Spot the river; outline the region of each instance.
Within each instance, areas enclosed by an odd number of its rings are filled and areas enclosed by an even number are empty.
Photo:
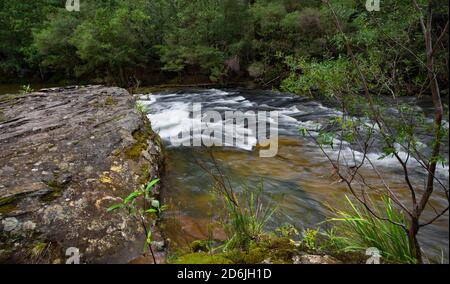
[[[148,115],[154,130],[160,134],[166,146],[166,172],[164,179],[163,202],[169,205],[169,209],[164,215],[164,233],[172,242],[174,248],[184,246],[194,240],[211,238],[224,239],[224,233],[217,224],[220,217],[220,204],[211,192],[212,180],[198,165],[198,159],[208,165],[211,161],[200,147],[177,147],[170,142],[170,136],[189,127],[190,109],[191,103],[201,103],[203,111],[214,110],[222,113],[229,110],[236,111],[279,111],[279,149],[277,155],[271,158],[260,158],[254,147],[243,146],[214,148],[214,154],[220,166],[232,182],[234,187],[238,188],[245,184],[252,186],[263,182],[266,201],[276,205],[278,209],[268,224],[269,230],[287,222],[300,229],[309,228],[316,228],[331,215],[327,205],[337,208],[343,208],[345,197],[349,192],[345,185],[332,176],[332,167],[316,144],[309,138],[299,135],[299,127],[313,128],[331,118],[341,114],[338,110],[327,104],[304,97],[270,91],[234,89],[225,90],[209,89],[185,89],[140,95],[140,101],[148,108]],[[447,212],[440,220],[421,230],[420,239],[427,256],[439,262],[443,255],[448,263],[449,243],[449,216]],[[376,147],[369,155],[393,190],[397,192],[407,201],[409,196],[406,192],[402,172],[393,158],[378,160],[381,150]],[[429,99],[403,98],[408,104],[415,105],[417,110],[427,113],[429,120],[432,116],[432,105]],[[448,165],[438,168],[438,174],[447,188],[449,184],[448,151],[448,139],[443,150]],[[439,210],[448,204],[443,193],[439,192],[432,197],[432,206]],[[423,184],[420,166],[411,163],[413,183]],[[20,87],[16,85],[0,85],[0,95],[8,93],[17,93]],[[362,172],[367,179],[376,182],[378,178],[370,168],[363,168]],[[434,216],[434,211],[428,208],[422,218],[428,219]],[[338,151],[328,147],[327,152],[332,155]],[[343,153],[351,154],[351,144]],[[34,90],[49,86],[33,86]],[[444,126],[448,128],[448,117]]]
[[[299,127],[311,128],[322,123],[332,117],[339,116],[340,112],[334,108],[308,98],[270,91],[233,89],[229,90],[205,89],[194,89],[190,90],[168,91],[140,96],[140,101],[148,108],[148,115],[154,130],[160,134],[167,148],[166,174],[164,178],[163,200],[170,208],[165,214],[164,228],[166,237],[170,238],[175,247],[183,246],[196,239],[223,239],[224,234],[216,224],[220,217],[220,206],[211,190],[212,182],[207,173],[198,166],[198,161],[207,164],[211,161],[205,151],[198,147],[174,146],[169,137],[190,127],[191,103],[201,103],[202,111],[215,110],[222,113],[227,110],[240,111],[279,111],[279,150],[277,156],[270,158],[260,158],[255,148],[239,145],[232,147],[214,147],[214,155],[220,165],[237,189],[244,184],[252,186],[263,182],[266,201],[276,205],[278,209],[267,226],[272,229],[287,222],[300,229],[314,228],[331,216],[328,205],[338,208],[344,207],[345,195],[350,194],[345,185],[332,176],[332,167],[318,147],[310,138],[299,135]],[[421,230],[420,239],[427,256],[439,261],[443,257],[448,260],[449,236],[449,217],[447,213],[439,221]],[[380,149],[375,148],[369,155],[392,189],[399,193],[407,203],[408,198],[402,174],[397,162],[393,158],[379,159]],[[408,103],[416,105],[418,110],[429,114],[431,120],[430,103],[427,99],[407,98]],[[438,193],[433,196],[432,203],[437,209],[445,207],[447,203],[444,193]],[[412,179],[415,184],[423,183],[419,165],[410,164],[413,170]],[[448,188],[448,176],[449,172],[448,165],[438,168],[438,175]],[[363,168],[362,172],[368,180],[376,182],[378,178],[370,168]],[[433,217],[433,211],[429,208],[423,215],[424,220]],[[351,145],[347,145],[344,154],[351,155]],[[338,152],[328,147],[327,152],[331,155]],[[448,142],[446,142],[445,155],[448,162]]]

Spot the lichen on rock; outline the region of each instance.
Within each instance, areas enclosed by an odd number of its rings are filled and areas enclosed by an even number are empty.
[[[159,177],[162,167],[163,155],[158,136],[153,132],[149,121],[134,109],[135,100],[125,89],[99,86],[44,89],[30,94],[5,96],[0,102],[2,113],[0,128],[0,256],[1,262],[42,263],[61,263],[66,259],[65,250],[71,247],[77,247],[82,255],[81,263],[127,262],[141,256],[143,244],[142,233],[140,227],[131,217],[124,214],[109,214],[105,210],[120,197],[128,194],[144,182]]]

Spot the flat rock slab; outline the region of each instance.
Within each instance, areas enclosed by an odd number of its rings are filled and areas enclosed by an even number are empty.
[[[82,263],[128,262],[141,256],[144,240],[143,233],[137,223],[126,214],[105,212],[107,208],[134,190],[141,184],[159,176],[162,164],[162,149],[158,136],[152,131],[148,120],[136,111],[134,98],[125,89],[98,86],[47,89],[27,94],[0,96],[0,262],[51,263],[64,263],[68,257],[66,253],[69,248],[79,249]]]

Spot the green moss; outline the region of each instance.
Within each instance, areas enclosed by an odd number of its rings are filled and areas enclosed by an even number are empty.
[[[13,203],[9,203],[11,204],[0,205],[0,214],[5,215],[10,213],[16,210],[17,209],[17,205]]]
[[[113,150],[111,154],[114,156],[118,157],[120,155],[121,151],[118,149],[114,149],[116,150]]]
[[[228,259],[222,254],[217,254],[211,255],[204,252],[200,252],[196,253],[192,253],[180,256],[173,261],[174,264],[232,264],[232,261]]]
[[[50,190],[50,192],[42,196],[41,199],[44,202],[50,202],[56,199],[62,195],[62,187],[57,181],[53,180],[52,180],[47,183],[47,185]]]
[[[17,200],[18,196],[16,195],[12,196],[4,197],[0,198],[0,214],[5,215],[10,213],[16,210],[17,208]]]
[[[304,246],[297,246],[289,237],[281,237],[271,234],[265,234],[257,240],[251,242],[246,250],[236,249],[225,251],[221,251],[217,247],[213,256],[208,251],[207,241],[200,240],[192,242],[188,247],[178,249],[176,252],[168,257],[168,262],[176,264],[260,264],[267,260],[274,264],[292,264],[294,257],[305,253],[312,254],[323,255],[324,253],[333,257],[344,263],[364,263],[366,259],[364,255],[345,252],[339,253],[335,251],[310,250]]]
[[[138,184],[143,184],[147,183],[149,178],[150,178],[150,172],[149,165],[147,164],[143,164],[141,167],[141,173],[138,182],[140,183]]]
[[[4,242],[3,245],[0,246],[0,263],[7,263],[8,260],[8,258],[9,260],[13,253],[12,250],[12,246],[8,247],[7,247]]]
[[[49,246],[49,244],[47,243],[42,242],[38,242],[30,249],[29,254],[30,257],[37,258],[41,257],[46,250]]]
[[[141,174],[145,176],[148,176],[150,173],[150,169],[148,164],[143,164],[141,168]]]
[[[191,243],[189,252],[181,253],[173,258],[173,263],[184,264],[230,263],[239,264],[258,264],[269,258],[272,263],[279,264],[293,263],[293,257],[300,254],[299,249],[287,238],[264,235],[257,241],[251,242],[247,250],[236,249],[224,252],[220,252],[213,254],[213,256],[207,253],[208,250],[207,241],[198,240]]]
[[[251,264],[255,264],[262,263],[265,259],[270,259],[272,263],[280,264],[291,263],[293,262],[292,258],[299,253],[298,249],[292,244],[289,239],[285,238],[273,237],[264,236],[262,239],[257,242],[252,242],[247,250],[233,250],[227,253],[227,257],[235,263]]]
[[[268,255],[268,251],[262,248],[257,247],[255,248],[250,249],[247,251],[242,251],[237,249],[227,252],[227,256],[233,263],[238,264],[256,264],[261,263],[266,259],[270,257],[270,255]]]
[[[3,95],[5,96],[0,96],[0,103],[5,103],[9,102],[19,96],[17,95]]]
[[[142,143],[146,142],[146,141],[149,137],[148,129],[145,130],[147,131],[143,131],[137,130],[139,131],[134,131],[132,135],[135,140]]]
[[[130,159],[136,160],[139,158],[142,151],[147,149],[148,144],[147,146],[145,143],[136,143],[130,146],[131,147],[126,148],[124,152],[126,157]]]
[[[292,249],[294,246],[291,241],[291,240],[287,238],[277,237],[266,237],[264,240],[268,242],[262,242],[263,245],[270,249]]]
[[[196,240],[191,243],[190,246],[191,251],[195,253],[196,252],[207,252],[209,251],[208,246],[208,241],[202,240]]]
[[[114,105],[118,104],[117,103],[117,102],[113,97],[109,96],[105,99],[105,105],[109,106]]]
[[[140,156],[142,151],[147,149],[148,148],[147,139],[149,139],[150,135],[151,134],[147,131],[143,131],[139,130],[132,133],[133,137],[136,141],[134,144],[126,148],[124,151],[125,156],[130,159],[137,160]]]
[[[1,197],[0,200],[0,206],[6,205],[13,202],[15,199],[15,197],[13,196],[9,196],[7,197]]]

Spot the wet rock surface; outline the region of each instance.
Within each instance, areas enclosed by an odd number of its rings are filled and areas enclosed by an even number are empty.
[[[342,263],[338,260],[330,256],[326,255],[303,255],[301,256],[295,256],[293,260],[295,265],[296,264],[339,264]]]
[[[82,263],[128,262],[142,256],[144,238],[140,226],[130,217],[121,213],[107,213],[106,209],[134,190],[141,184],[159,176],[162,165],[162,152],[160,140],[151,129],[149,122],[135,110],[133,97],[124,89],[98,86],[46,89],[28,94],[0,96],[0,187],[0,262],[41,263],[63,263],[67,260],[66,249],[73,247],[79,250]]]

